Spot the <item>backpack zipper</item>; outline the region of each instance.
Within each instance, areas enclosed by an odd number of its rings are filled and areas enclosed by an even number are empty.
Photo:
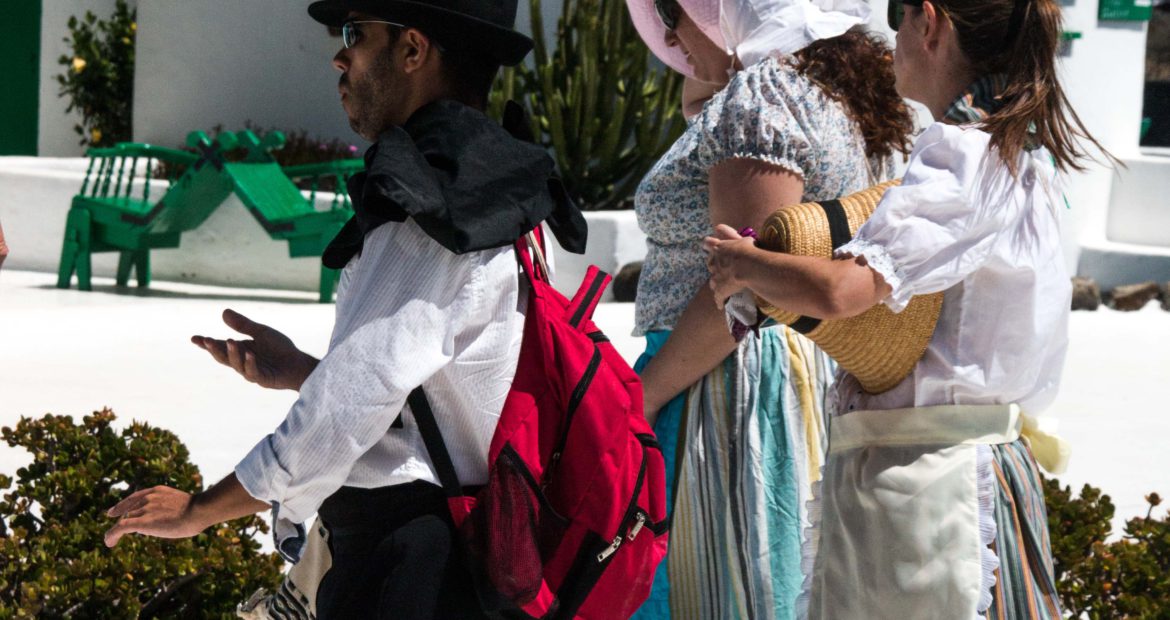
[[[592,356],[581,378],[574,388],[567,405],[564,427],[557,444],[550,458],[550,463],[542,476],[542,489],[548,485],[563,453],[568,437],[574,415],[592,382],[601,362],[602,358],[600,349],[595,344]]]
[[[647,516],[643,511],[639,510],[635,513],[635,523],[630,529],[628,534],[624,538],[629,541],[634,541],[638,534],[643,528],[647,520]],[[619,534],[611,543],[608,547],[598,554],[597,558],[598,562],[603,562],[607,558],[615,553],[620,547],[623,541],[623,537]]]

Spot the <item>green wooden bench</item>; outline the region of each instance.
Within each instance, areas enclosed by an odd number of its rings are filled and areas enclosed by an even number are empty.
[[[225,163],[225,173],[233,180],[235,193],[272,239],[288,241],[290,257],[320,257],[328,244],[353,213],[346,188],[349,177],[365,168],[362,159],[346,159],[281,168],[271,153],[283,146],[285,138],[281,132],[271,132],[261,140],[253,132],[245,130],[234,134],[235,145],[248,151],[243,162]],[[331,177],[336,188],[329,210],[319,211],[315,209],[317,188],[324,177]],[[323,302],[330,301],[339,273],[322,265],[318,298]],[[310,183],[310,194],[307,199],[291,179],[305,179]]]
[[[187,145],[197,150],[196,154],[144,144],[123,143],[111,148],[89,150],[90,164],[80,193],[75,197],[68,215],[57,287],[69,288],[73,273],[77,273],[80,290],[91,290],[91,254],[116,250],[120,255],[117,277],[118,286],[127,286],[131,269],[135,270],[139,287],[150,286],[150,249],[178,247],[181,233],[197,228],[233,191],[272,239],[288,242],[291,257],[318,256],[352,213],[344,182],[364,167],[362,160],[344,160],[281,168],[270,153],[284,145],[284,135],[274,131],[262,140],[249,131],[220,134],[213,142],[204,132],[191,132]],[[188,167],[178,179],[170,179],[164,196],[151,200],[151,182],[156,160]],[[328,211],[314,209],[319,181],[330,176],[338,189]],[[330,302],[337,277],[336,271],[321,267],[319,301]],[[247,149],[245,161],[227,162],[223,153],[238,148]],[[307,179],[311,187],[307,199],[291,180]]]
[[[59,288],[69,288],[73,273],[77,273],[79,290],[91,290],[91,257],[93,253],[115,251],[120,253],[117,280],[119,286],[127,285],[131,268],[135,269],[139,287],[150,286],[150,268],[149,253],[151,249],[178,247],[181,234],[199,226],[231,191],[231,183],[216,168],[215,162],[191,153],[146,144],[122,143],[113,147],[89,149],[90,163],[80,192],[73,199],[67,219],[57,284]],[[167,178],[168,187],[163,196],[152,199],[152,178],[156,163],[162,161],[175,166],[188,166],[187,172],[177,179]]]

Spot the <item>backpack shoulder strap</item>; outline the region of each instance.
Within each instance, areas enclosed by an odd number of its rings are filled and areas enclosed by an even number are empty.
[[[448,498],[455,498],[463,496],[463,492],[457,476],[456,471],[425,393],[420,386],[410,393],[407,400],[409,404],[437,476]]]

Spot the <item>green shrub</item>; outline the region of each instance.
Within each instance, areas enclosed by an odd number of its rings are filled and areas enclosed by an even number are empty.
[[[83,121],[73,128],[81,136],[80,145],[107,146],[130,139],[132,132],[132,111],[135,58],[136,9],[130,9],[124,0],[117,0],[114,14],[107,20],[100,20],[89,10],[81,21],[72,15],[67,23],[71,36],[64,39],[72,51],[72,56],[60,55],[58,63],[66,67],[65,72],[56,76],[61,96],[69,98],[68,112],[79,110]]]
[[[1150,507],[1146,516],[1128,519],[1124,535],[1117,541],[1105,542],[1110,534],[1114,507],[1109,497],[1089,485],[1083,487],[1079,497],[1073,497],[1069,487],[1062,487],[1056,480],[1044,480],[1057,589],[1067,618],[1108,619],[1119,618],[1170,619],[1170,516],[1154,519],[1153,511],[1162,501],[1155,492],[1145,497]]]
[[[30,451],[33,462],[17,471],[15,479],[0,474],[0,489],[11,489],[0,498],[0,618],[232,618],[235,605],[260,587],[272,588],[279,583],[281,562],[275,554],[262,554],[252,535],[267,532],[267,527],[257,515],[211,528],[192,539],[168,540],[132,535],[125,537],[114,550],[105,548],[102,535],[113,524],[104,511],[134,490],[164,484],[192,492],[202,489],[200,471],[189,462],[187,449],[174,434],[136,421],[119,432],[110,427],[115,415],[108,408],[75,422],[70,416],[47,415],[39,419],[21,418],[14,428],[0,428],[0,436],[10,446]]]
[[[530,0],[531,28],[536,43],[533,60],[502,72],[491,96],[491,113],[499,119],[505,100],[516,99],[528,111],[535,139],[553,153],[567,190],[584,210],[629,208],[631,196],[644,175],[686,127],[680,108],[682,76],[651,61],[651,54],[634,29],[622,0],[565,0],[555,34],[555,48],[546,49],[540,0]]]

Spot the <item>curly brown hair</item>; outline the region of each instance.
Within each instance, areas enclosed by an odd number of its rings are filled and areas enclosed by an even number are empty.
[[[896,91],[892,50],[881,36],[860,30],[851,30],[839,36],[817,41],[795,53],[797,70],[823,89],[831,97],[845,105],[848,115],[859,125],[865,140],[867,157],[886,157],[897,151],[906,154],[910,152],[914,122],[910,109]]]

